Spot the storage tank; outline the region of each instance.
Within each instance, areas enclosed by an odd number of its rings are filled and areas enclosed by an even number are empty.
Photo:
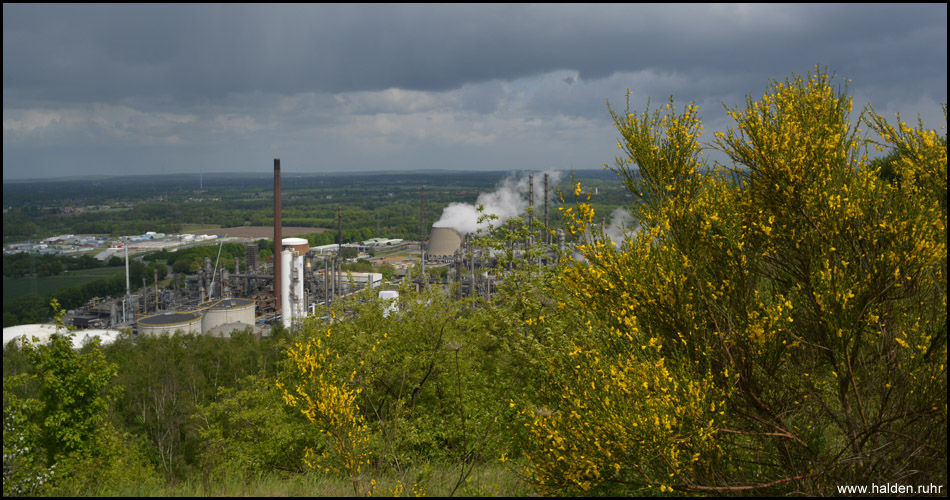
[[[19,325],[11,327],[3,328],[3,345],[6,346],[9,342],[16,341],[25,337],[32,340],[36,338],[39,344],[47,344],[52,334],[58,332],[62,334],[68,333],[55,325],[45,324],[33,324],[31,325]],[[72,335],[73,349],[79,349],[94,338],[99,338],[102,345],[107,345],[115,341],[121,333],[117,330],[89,329],[85,330],[73,330],[68,332]]]
[[[427,255],[434,257],[449,257],[454,256],[455,252],[461,248],[462,240],[462,236],[455,229],[448,227],[433,227],[430,236],[430,241]]]
[[[101,329],[88,329],[84,330],[74,330],[73,333],[75,334],[73,338],[74,348],[79,348],[86,343],[91,341],[94,338],[99,338],[102,345],[108,345],[114,342],[121,334],[121,332],[117,330]]]
[[[209,301],[200,305],[204,312],[201,322],[201,329],[202,333],[207,334],[213,329],[222,325],[233,323],[240,323],[246,326],[254,326],[256,317],[255,314],[255,308],[256,304],[254,300],[243,298],[226,298]]]
[[[310,248],[308,240],[301,238],[282,238],[282,250],[288,250],[292,249],[297,251],[300,256],[305,256],[308,252]]]
[[[201,330],[202,316],[200,312],[192,311],[184,312],[168,312],[142,317],[137,321],[139,334],[148,335],[171,335],[180,330],[182,333],[191,334],[200,334]]]

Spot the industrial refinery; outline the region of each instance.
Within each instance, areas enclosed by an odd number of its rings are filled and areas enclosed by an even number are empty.
[[[324,308],[339,298],[368,288],[377,289],[380,297],[393,298],[399,283],[411,283],[416,290],[438,286],[462,296],[489,297],[495,293],[497,258],[490,250],[477,248],[475,235],[488,228],[488,223],[478,221],[482,213],[472,205],[452,202],[444,211],[440,219],[429,225],[425,222],[425,194],[423,186],[421,198],[420,237],[417,241],[382,238],[344,244],[342,240],[342,214],[338,212],[337,244],[311,246],[306,238],[282,236],[280,159],[274,159],[274,214],[273,241],[279,242],[272,258],[261,259],[257,242],[246,242],[243,263],[236,258],[231,272],[220,261],[220,245],[217,259],[205,258],[201,269],[183,275],[173,274],[166,288],[159,288],[157,276],[153,287],[143,287],[132,293],[128,277],[129,244],[110,253],[126,260],[126,294],[119,298],[94,300],[70,312],[66,320],[80,329],[130,330],[136,335],[171,335],[177,332],[228,337],[233,331],[250,329],[257,336],[268,336],[273,324],[278,322],[285,328],[293,328],[306,317],[324,312]],[[480,194],[477,204],[496,216],[492,224],[504,224],[507,219],[527,214],[526,223],[534,224],[536,197],[543,200],[543,226],[535,225],[541,241],[530,239],[510,249],[518,255],[529,245],[540,243],[555,247],[548,224],[549,181],[557,182],[557,172],[544,174],[543,188],[535,185],[533,174],[519,180],[507,179],[495,192]],[[379,253],[372,263],[392,266],[393,272],[385,282],[381,273],[344,271],[343,263],[369,257],[371,252]],[[558,252],[549,250],[539,261],[554,263]],[[345,249],[350,249],[348,260],[343,257]],[[562,234],[557,245],[563,250]]]

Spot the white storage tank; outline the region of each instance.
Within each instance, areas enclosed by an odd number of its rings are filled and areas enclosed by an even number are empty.
[[[201,332],[207,334],[213,329],[226,324],[238,323],[248,326],[254,326],[256,317],[255,312],[256,304],[255,300],[243,298],[224,298],[210,301],[201,304],[200,308],[204,311],[201,323]]]
[[[178,331],[187,334],[200,334],[201,330],[202,316],[200,312],[192,311],[187,311],[183,312],[168,312],[142,317],[137,321],[139,334],[146,335],[171,335]]]
[[[6,346],[9,342],[16,341],[25,337],[31,340],[35,337],[40,344],[46,344],[52,334],[57,332],[62,333],[67,333],[55,325],[45,324],[34,324],[32,325],[20,325],[9,327],[3,329],[3,345]],[[84,344],[90,341],[94,338],[99,338],[102,345],[107,345],[115,341],[122,334],[117,330],[88,329],[90,330],[71,330],[72,338],[73,348],[78,349],[82,348]]]
[[[35,336],[40,344],[44,344],[48,342],[51,335],[61,330],[56,325],[48,324],[30,324],[28,325],[19,325],[3,328],[3,345],[5,346],[9,343],[23,337],[32,340]]]
[[[308,240],[301,238],[282,238],[282,250],[289,250],[291,249],[296,250],[299,255],[303,256],[307,254],[310,248]]]

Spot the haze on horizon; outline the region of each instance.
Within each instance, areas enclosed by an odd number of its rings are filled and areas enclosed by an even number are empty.
[[[673,95],[677,104],[697,103],[708,135],[729,125],[723,109],[743,103],[747,94],[759,97],[770,79],[806,73],[819,64],[837,72],[840,84],[849,78],[857,115],[868,101],[885,117],[899,111],[906,122],[920,117],[931,129],[945,125],[939,103],[947,101],[947,4],[803,4],[595,5],[591,4],[419,5],[221,5],[3,4],[3,180],[104,175],[231,172],[267,172],[278,157],[286,174],[434,169],[463,170],[557,170],[598,168],[615,157],[617,136],[605,104],[623,110],[626,88],[632,90],[631,107],[641,111],[648,98],[657,106]]]

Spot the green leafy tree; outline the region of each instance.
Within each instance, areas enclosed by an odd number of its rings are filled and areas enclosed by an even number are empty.
[[[27,339],[22,342],[23,352],[33,371],[4,377],[4,494],[33,494],[41,492],[77,491],[77,486],[99,485],[131,471],[130,467],[139,472],[133,479],[122,475],[126,480],[147,481],[154,477],[138,453],[127,449],[128,443],[105,421],[110,396],[106,388],[116,373],[116,365],[106,362],[96,340],[83,353],[74,349],[70,333],[61,325],[64,312],[55,300],[51,304],[61,331],[52,335],[48,342],[41,344]],[[114,467],[121,463],[124,471]]]
[[[384,281],[390,281],[395,273],[395,268],[390,264],[383,264],[378,267],[378,272],[380,272]]]
[[[235,462],[228,466],[223,456],[244,456],[239,439],[259,431],[255,428],[236,429],[247,423],[242,419],[232,420],[222,412],[237,405],[266,404],[266,394],[246,394],[241,391],[252,391],[248,377],[261,374],[274,375],[280,351],[273,340],[261,341],[248,331],[234,331],[229,338],[199,335],[144,336],[134,339],[125,335],[103,349],[107,357],[120,367],[115,384],[124,388],[115,401],[113,414],[117,425],[144,438],[150,460],[169,480],[178,481],[192,477],[196,472],[213,473],[235,472],[249,463],[257,467],[243,472],[275,471],[274,460],[264,459]],[[270,444],[266,442],[247,444],[247,449],[267,450]],[[269,415],[267,408],[247,408],[248,416],[260,412]],[[217,436],[236,439],[233,444],[214,440]],[[224,402],[231,398],[243,398],[236,401]]]
[[[50,318],[51,312],[47,302],[42,299],[39,295],[30,293],[19,297],[8,302],[4,302],[4,312],[9,313],[17,319],[10,324],[6,324],[7,318],[6,314],[4,326],[13,326],[19,324],[23,324],[44,323]]]
[[[51,460],[58,456],[81,448],[88,441],[102,420],[108,403],[108,396],[103,392],[108,383],[116,374],[116,366],[106,362],[100,351],[96,350],[81,354],[73,350],[71,334],[54,334],[47,344],[24,343],[24,349],[34,366],[40,382],[40,399],[42,410],[38,416],[43,428],[39,444],[47,453],[47,458]],[[57,311],[58,303],[54,302],[50,305],[56,311],[57,321],[61,322],[63,311]]]
[[[309,439],[308,424],[302,415],[283,404],[282,395],[271,379],[256,375],[251,375],[240,380],[234,388],[220,387],[215,401],[199,406],[193,417],[197,424],[201,447],[198,459],[201,468],[216,477],[222,477],[231,472],[236,472],[247,477],[264,472],[303,472],[304,464],[301,458],[308,446],[312,448],[318,444]]]
[[[152,262],[147,266],[147,270],[145,271],[148,283],[153,283],[155,278],[155,272],[157,272],[158,280],[163,280],[167,276],[168,272],[168,267],[164,263],[156,262]]]
[[[491,322],[482,311],[472,315],[466,302],[456,301],[437,288],[418,293],[403,287],[394,307],[371,296],[371,291],[344,303],[330,314],[338,319],[326,326],[309,319],[303,327],[303,336],[288,349],[288,362],[278,381],[286,404],[301,411],[323,439],[305,454],[307,466],[353,479],[356,493],[371,492],[374,479],[380,470],[403,474],[411,467],[419,467],[431,462],[445,462],[459,467],[456,489],[464,483],[473,464],[493,459],[509,451],[511,443],[499,431],[515,412],[509,407],[507,395],[514,381],[504,375],[498,354],[501,340],[483,327]]]
[[[199,266],[197,262],[192,260],[177,260],[173,266],[173,272],[180,274],[196,273],[199,269]]]

